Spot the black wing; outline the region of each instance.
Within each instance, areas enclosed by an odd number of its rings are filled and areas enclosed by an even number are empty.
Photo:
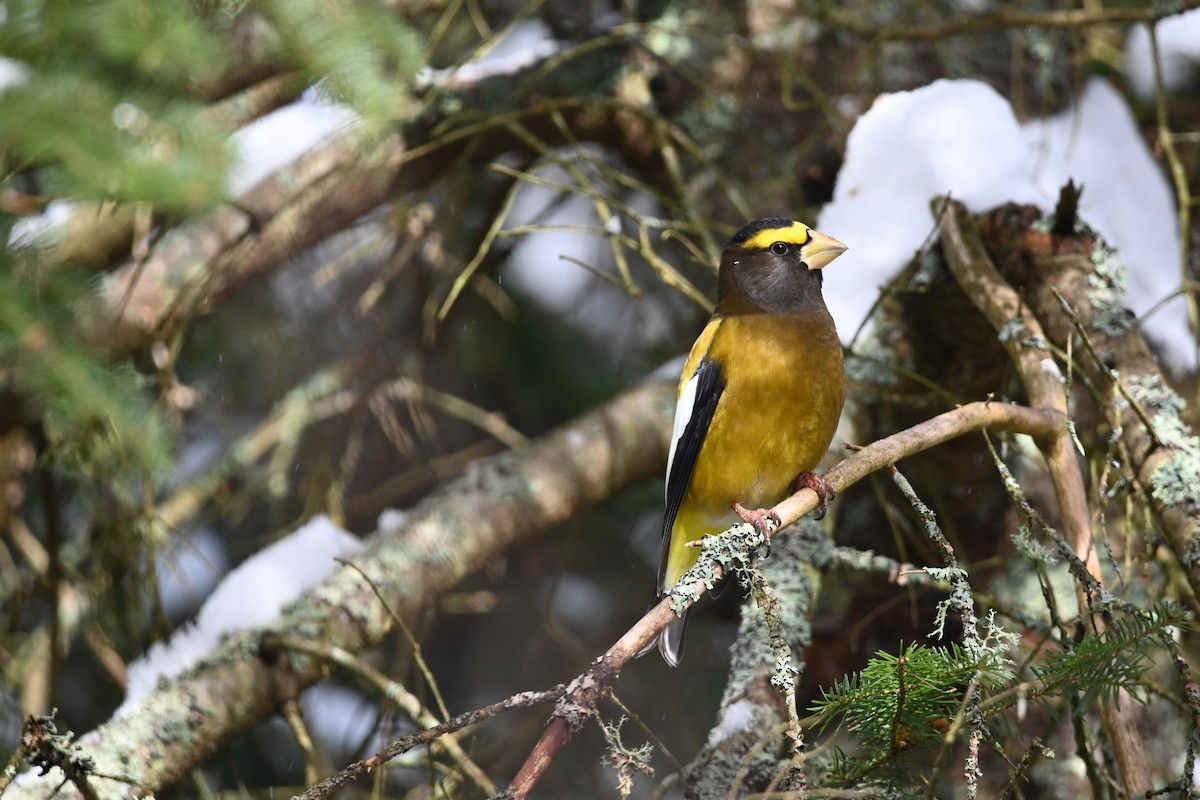
[[[706,437],[718,403],[725,387],[725,381],[718,363],[706,359],[702,361],[689,383],[676,410],[673,445],[669,462],[666,486],[666,504],[661,543],[658,588],[661,594],[670,549],[672,528],[695,469],[699,454]],[[694,383],[694,396],[690,409],[683,407]]]

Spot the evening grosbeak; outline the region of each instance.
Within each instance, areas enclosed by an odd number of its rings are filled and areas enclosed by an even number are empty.
[[[819,494],[822,513],[835,493],[831,483],[810,472],[825,454],[839,422],[844,396],[845,376],[841,344],[822,296],[822,269],[847,248],[838,241],[791,219],[767,218],[749,223],[728,241],[721,256],[716,310],[690,351],[681,377],[667,468],[666,500],[657,591],[660,599],[698,559],[701,548],[687,545],[707,535],[720,533],[740,521],[750,522],[766,533],[766,520],[775,516],[767,510],[797,488],[807,486]],[[682,654],[687,612],[659,635],[658,648],[668,664],[676,667]]]

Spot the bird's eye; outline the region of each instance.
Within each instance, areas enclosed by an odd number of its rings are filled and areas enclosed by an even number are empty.
[[[779,241],[781,242],[776,242],[771,245],[771,252],[780,256],[787,255],[790,250],[789,244]]]

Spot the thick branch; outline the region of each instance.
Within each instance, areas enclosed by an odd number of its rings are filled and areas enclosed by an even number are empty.
[[[125,347],[137,346],[149,335],[193,315],[209,313],[238,286],[276,266],[385,201],[402,147],[393,140],[365,159],[356,152],[355,137],[362,135],[352,130],[321,145],[263,181],[242,196],[236,206],[223,207],[204,218],[169,231],[144,260],[134,260],[104,276],[99,289],[102,319],[96,322],[93,334]]]
[[[980,227],[989,249],[1010,254],[1000,262],[1020,280],[1027,304],[1045,323],[1050,342],[1065,351],[1074,338],[1077,365],[1104,397],[1120,393],[1122,400],[1108,410],[1140,484],[1182,569],[1193,594],[1200,598],[1200,503],[1195,498],[1195,476],[1200,475],[1200,445],[1181,418],[1182,403],[1171,390],[1153,353],[1121,304],[1121,262],[1095,235],[1085,233],[1071,237],[1055,237],[1030,225],[1042,215],[1035,208],[1006,206],[981,218]],[[1083,338],[1091,349],[1078,346]]]
[[[1032,406],[1059,413],[1064,423],[1041,441],[1060,506],[1060,512],[1067,541],[1097,579],[1101,577],[1097,550],[1092,536],[1082,473],[1073,455],[1073,444],[1067,427],[1068,407],[1063,375],[1056,363],[1038,319],[1024,311],[1021,298],[999,273],[980,240],[974,221],[961,203],[937,201],[943,210],[938,221],[947,263],[952,274],[967,296],[999,333],[1002,343],[1016,367]]]
[[[651,113],[620,100],[591,96],[583,88],[578,96],[545,100],[536,105],[457,125],[453,118],[434,121],[417,114],[396,136],[370,140],[358,129],[349,129],[264,181],[231,206],[221,208],[205,218],[167,232],[145,259],[133,259],[105,277],[99,293],[106,326],[96,330],[124,348],[136,347],[187,319],[212,313],[242,285],[274,269],[391,199],[401,186],[408,192],[434,182],[469,148],[473,159],[484,159],[511,152],[528,152],[530,146],[508,128],[519,122],[553,146],[575,135],[599,136],[623,146],[618,113]],[[490,77],[459,98],[468,109],[494,96],[510,96],[514,75]],[[566,120],[565,131],[550,118]]]
[[[270,630],[237,633],[187,674],[166,683],[127,713],[83,737],[81,744],[100,774],[126,777],[148,795],[184,776],[234,734],[273,712],[322,675],[322,660],[262,648],[265,634],[313,639],[355,653],[391,632],[394,616],[412,614],[517,541],[542,533],[621,489],[659,472],[664,461],[674,399],[671,386],[658,383],[638,388],[525,447],[477,463],[461,477],[418,505],[397,528],[377,531],[352,567],[341,568],[326,582],[294,604]],[[8,789],[6,800],[32,800],[46,797],[61,778],[52,774],[41,780],[27,780]],[[127,796],[129,784],[98,778],[92,782],[101,800]],[[64,788],[57,798],[76,796]],[[391,611],[381,605],[376,588]]]
[[[982,244],[974,221],[960,203],[939,202],[943,209],[939,219],[944,254],[953,275],[968,297],[996,329],[1021,378],[1032,406],[1059,414],[1063,422],[1048,436],[1040,437],[1039,444],[1046,459],[1058,504],[1067,541],[1098,583],[1102,582],[1098,552],[1091,530],[1085,485],[1068,426],[1068,405],[1063,376],[1049,349],[1049,344],[1036,317],[1022,313],[1023,300],[1000,274]],[[1150,790],[1153,785],[1137,725],[1139,710],[1128,696],[1123,703],[1103,702],[1101,713],[1127,788],[1130,796]],[[1087,608],[1084,587],[1079,587],[1081,610]]]

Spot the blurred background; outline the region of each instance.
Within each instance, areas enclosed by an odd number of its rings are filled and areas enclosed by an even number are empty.
[[[0,700],[0,757],[17,748],[24,716],[57,710],[58,728],[82,733],[104,722],[125,699],[129,664],[191,619],[229,571],[319,514],[364,539],[389,509],[406,509],[480,459],[531,440],[647,379],[671,379],[708,314],[722,242],[750,218],[780,215],[805,220],[851,247],[828,271],[827,296],[849,354],[852,395],[840,441],[862,443],[1005,386],[1004,358],[990,333],[973,336],[952,302],[935,294],[877,303],[934,230],[928,200],[948,191],[977,212],[1010,200],[1051,210],[1067,177],[1084,185],[1081,212],[1124,256],[1133,307],[1194,416],[1200,230],[1193,221],[1200,156],[1200,10],[1170,15],[1136,2],[906,2],[575,0],[197,0],[189,5],[148,0],[4,0],[0,5]],[[663,483],[654,478],[580,514],[550,533],[491,556],[488,567],[406,619],[451,714],[572,678],[638,619],[654,593]],[[672,672],[654,655],[630,665],[616,692],[685,764],[706,742],[723,688],[741,600],[735,590],[693,614],[685,666]],[[800,699],[802,709],[844,673],[929,632],[938,598],[864,573],[825,582]],[[912,478],[958,536],[959,556],[1018,595],[1040,591],[1004,566],[1013,521],[987,451],[975,443],[913,460]],[[371,687],[336,671],[302,701],[322,776],[414,727]],[[266,718],[161,796],[300,791],[307,757],[283,718]],[[828,524],[840,543],[919,563],[940,563],[918,529],[894,520],[894,489],[869,480],[845,493]],[[503,786],[541,733],[546,710],[514,713],[461,738],[472,759]],[[542,797],[617,796],[598,732],[587,727],[545,778]],[[448,788],[422,752],[398,763],[380,790],[389,796],[483,796],[471,785]],[[433,706],[433,690],[399,635],[359,655]],[[308,550],[329,561],[356,548],[340,538]],[[1186,739],[1181,729],[1163,773],[1181,765]],[[1171,580],[1155,573],[1144,593],[1163,597]],[[656,781],[641,779],[634,796],[649,796]]]

